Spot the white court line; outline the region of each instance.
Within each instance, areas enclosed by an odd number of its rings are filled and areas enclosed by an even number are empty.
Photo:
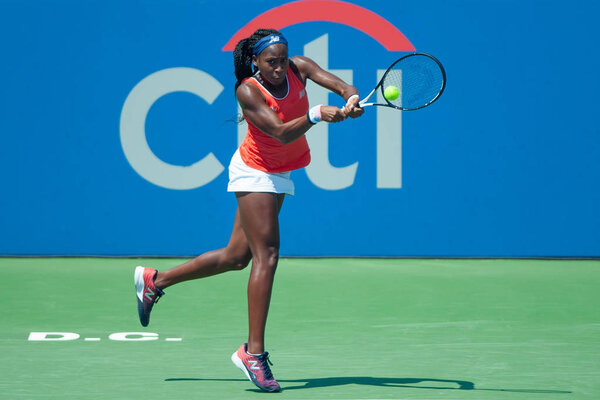
[[[88,341],[99,341],[102,339],[98,338],[86,338],[83,340]]]
[[[165,341],[182,341],[182,338],[166,338]]]

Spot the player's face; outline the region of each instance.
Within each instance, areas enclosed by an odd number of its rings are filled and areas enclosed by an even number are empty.
[[[279,85],[283,83],[289,66],[288,53],[287,45],[283,44],[275,44],[264,49],[258,57],[254,56],[253,59],[254,64],[259,70],[263,78],[273,85]]]

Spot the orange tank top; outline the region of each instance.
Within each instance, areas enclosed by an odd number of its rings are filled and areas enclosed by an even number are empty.
[[[248,131],[239,149],[241,157],[245,164],[251,167],[262,171],[276,173],[285,172],[305,167],[310,163],[310,152],[307,141],[304,135],[293,142],[284,145],[276,139],[263,132],[246,119],[248,126]],[[286,96],[282,98],[276,98],[253,77],[248,78],[244,80],[258,87],[265,99],[267,105],[277,113],[279,117],[284,123],[305,115],[308,110],[308,101],[305,88],[303,84],[292,70],[292,68],[288,68],[287,75],[288,91]]]

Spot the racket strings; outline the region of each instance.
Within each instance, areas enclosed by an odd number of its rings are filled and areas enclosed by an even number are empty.
[[[389,102],[398,107],[405,109],[415,109],[427,105],[437,98],[443,88],[444,80],[444,76],[440,67],[435,61],[428,57],[424,56],[414,56],[403,59],[387,72],[382,88],[384,89],[389,86],[396,86],[399,90],[399,96],[394,100],[387,99]]]

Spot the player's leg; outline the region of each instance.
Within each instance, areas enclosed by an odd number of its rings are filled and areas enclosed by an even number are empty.
[[[138,303],[138,309],[140,321],[143,326],[148,326],[151,311],[155,302],[164,294],[162,290],[171,285],[188,280],[202,278],[233,270],[240,270],[246,267],[252,257],[246,236],[241,225],[240,212],[237,208],[232,231],[228,245],[224,248],[207,252],[185,263],[165,271],[158,271],[152,268],[136,267],[134,278]],[[283,200],[282,194],[277,208],[279,209]]]
[[[205,277],[236,269],[242,269],[248,265],[251,255],[244,231],[241,226],[239,209],[235,215],[233,230],[228,245],[224,248],[207,252],[185,263],[171,269],[159,272],[153,268],[146,268],[139,266],[135,269],[134,278],[137,300],[139,318],[142,326],[147,326],[153,306],[164,293],[162,289],[183,281]]]
[[[267,391],[279,391],[280,387],[273,377],[269,366],[268,353],[264,351],[264,335],[274,276],[279,256],[279,235],[278,212],[285,195],[268,193],[237,193],[238,207],[240,211],[241,221],[253,256],[252,265],[248,286],[248,301],[249,335],[248,343],[241,346],[232,356],[232,361],[261,389]]]
[[[209,251],[185,263],[165,271],[158,272],[155,280],[155,284],[158,288],[163,289],[167,287],[184,281],[202,278],[218,274],[232,270],[241,270],[247,266],[252,256],[248,244],[246,237],[241,225],[239,208],[235,216],[232,232],[227,247],[216,250]]]
[[[237,196],[242,224],[253,256],[248,288],[249,335],[248,348],[249,353],[259,354],[264,352],[264,333],[270,301],[273,282],[279,256],[279,230],[278,215],[279,209],[285,195],[268,193],[238,193]]]

